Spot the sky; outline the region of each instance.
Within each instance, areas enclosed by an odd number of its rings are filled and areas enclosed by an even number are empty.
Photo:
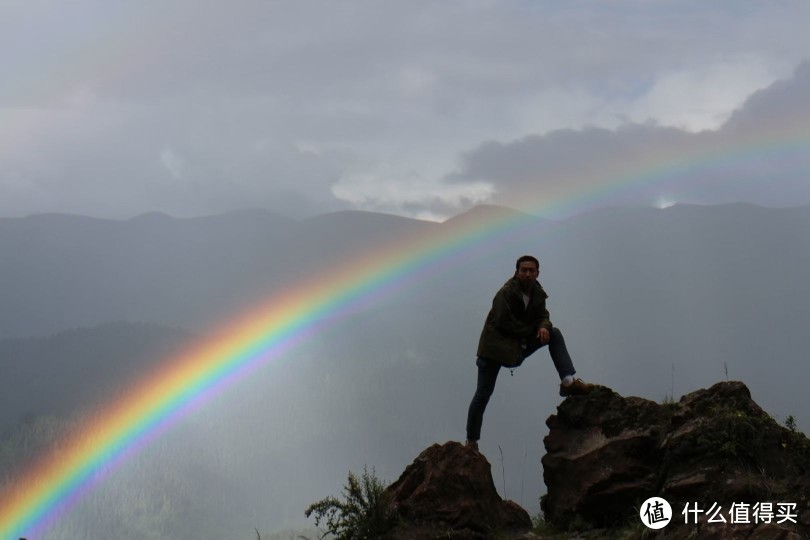
[[[606,205],[716,204],[740,201],[775,207],[810,203],[810,4],[806,0],[624,1],[459,0],[454,2],[290,0],[174,0],[110,1],[2,0],[0,14],[0,218],[59,212],[123,220],[153,210],[184,218],[255,207],[300,217],[347,209],[382,212],[439,221],[478,204],[502,204],[554,218]]]

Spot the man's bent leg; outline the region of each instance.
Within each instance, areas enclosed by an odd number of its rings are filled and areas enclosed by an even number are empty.
[[[466,428],[468,441],[476,441],[480,439],[480,433],[485,409],[494,390],[495,385],[500,368],[500,365],[494,361],[479,357],[476,362],[478,369],[477,388],[468,410],[468,416]]]
[[[576,372],[569,354],[562,334],[558,328],[552,327],[550,332],[549,351],[557,371],[561,380],[568,376],[573,376]]]
[[[558,329],[552,327],[551,337],[549,345],[551,355],[561,380],[559,394],[564,397],[575,395],[581,395],[589,393],[592,389],[592,385],[585,383],[579,379],[574,379],[575,370],[561,333]]]

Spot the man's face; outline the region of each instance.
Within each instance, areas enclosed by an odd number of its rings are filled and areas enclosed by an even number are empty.
[[[537,279],[539,272],[538,268],[533,261],[525,261],[521,262],[517,270],[517,277],[521,285],[524,289],[531,286]]]

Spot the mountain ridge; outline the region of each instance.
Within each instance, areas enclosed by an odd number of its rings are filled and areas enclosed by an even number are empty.
[[[361,310],[346,313],[317,328],[292,350],[269,360],[232,390],[225,390],[182,426],[193,430],[214,470],[224,470],[246,497],[241,503],[252,512],[257,501],[271,501],[259,527],[298,526],[313,494],[334,491],[345,465],[356,471],[367,462],[389,479],[431,441],[462,438],[464,416],[475,385],[476,341],[496,290],[514,273],[514,259],[527,252],[538,256],[553,323],[562,329],[580,377],[627,394],[659,400],[704,386],[722,376],[746,380],[761,406],[781,418],[794,415],[799,429],[810,430],[802,413],[810,408],[804,381],[810,379],[810,367],[804,360],[810,312],[810,238],[807,211],[675,206],[667,209],[584,216],[481,235],[454,229],[448,237],[465,240],[422,260],[390,288]],[[388,229],[386,217],[351,214],[351,220],[373,223],[368,239],[361,226],[348,235],[332,222],[328,227],[290,225],[258,227],[262,213],[243,221],[240,217],[204,227],[185,220],[182,227],[159,228],[103,227],[86,236],[59,229],[31,238],[0,225],[0,274],[6,286],[0,289],[0,336],[46,336],[69,328],[92,327],[116,319],[183,328],[202,336],[259,302],[283,294],[305,277],[329,279],[333,267],[361,261],[354,254],[393,253],[400,239],[442,230],[443,224],[403,221]],[[526,478],[541,476],[536,436],[537,413],[557,406],[557,382],[546,351],[541,349],[510,376],[502,375],[488,410],[480,447],[491,456],[503,449],[506,468],[495,471],[497,485],[516,493]],[[37,402],[48,390],[14,398],[23,405]],[[539,511],[534,493],[526,491],[526,508],[533,513]],[[486,221],[472,224],[470,231],[488,230]],[[181,463],[187,452],[183,446],[172,461]]]

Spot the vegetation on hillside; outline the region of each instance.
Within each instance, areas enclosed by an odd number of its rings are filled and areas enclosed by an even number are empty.
[[[375,474],[374,469],[370,473],[366,467],[359,477],[350,471],[343,492],[343,500],[329,496],[310,505],[305,512],[306,517],[314,516],[316,526],[321,527],[323,532],[322,538],[333,537],[337,540],[359,540],[378,537],[392,528],[397,518],[390,505],[385,494],[385,485]]]

